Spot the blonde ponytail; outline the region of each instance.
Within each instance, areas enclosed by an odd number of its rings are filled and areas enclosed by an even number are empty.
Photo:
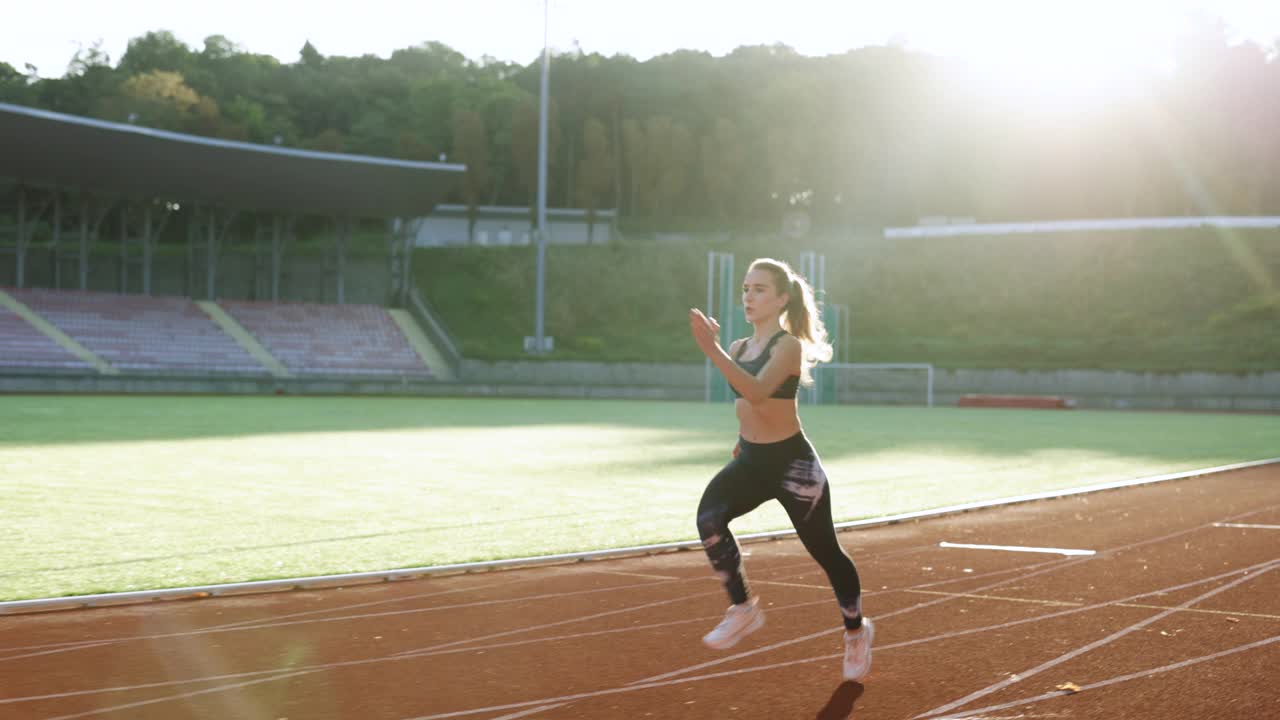
[[[816,363],[830,361],[833,351],[829,342],[812,289],[804,277],[797,273],[785,262],[768,258],[761,258],[752,262],[748,270],[762,269],[769,272],[774,279],[776,292],[789,294],[789,298],[780,320],[782,327],[802,342],[802,384],[809,385],[813,382],[809,370]]]

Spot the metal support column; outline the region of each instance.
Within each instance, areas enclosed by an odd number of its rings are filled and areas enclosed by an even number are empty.
[[[133,208],[126,205],[120,208],[121,258],[120,291],[126,293],[130,292],[130,266],[138,266],[141,277],[141,292],[146,295],[152,294],[152,285],[155,238],[162,232],[169,216],[169,210],[167,206],[157,228],[153,217],[153,201],[146,201],[143,205],[140,226],[131,226],[134,219]]]
[[[62,232],[62,192],[55,189],[54,204],[54,219],[52,231],[52,236],[49,248],[53,266],[53,285],[55,289],[61,289],[61,263],[59,259],[59,255]]]
[[[90,233],[89,220],[89,202],[87,196],[82,195],[80,207],[80,227],[78,261],[79,289],[83,291],[88,289],[89,247],[89,237]]]
[[[26,198],[25,187],[19,185],[18,192],[18,204],[16,236],[16,259],[15,263],[16,273],[16,288],[24,288],[26,252],[27,245],[26,240],[27,235],[26,226],[26,211],[25,202]]]
[[[734,338],[736,322],[734,318],[741,314],[737,309],[734,302],[737,281],[734,268],[735,258],[731,253],[710,251],[708,255],[708,286],[707,305],[704,311],[707,316],[717,318],[721,328],[720,340],[722,347],[727,349]],[[729,400],[731,397],[727,381],[713,370],[710,358],[705,363],[705,398],[707,402]]]
[[[126,206],[121,208],[118,218],[118,223],[120,247],[119,293],[128,293],[128,269],[130,261],[129,252],[129,230],[128,226],[129,216],[129,208]]]
[[[799,271],[807,280],[813,291],[815,304],[819,314],[819,322],[826,313],[825,270],[825,255],[812,251],[805,251],[800,254]],[[834,395],[834,377],[828,378],[820,368],[813,368],[813,384],[800,390],[799,395],[803,401],[812,404],[819,404],[825,399],[830,400]],[[836,323],[840,322],[837,316]]]
[[[336,292],[338,305],[345,304],[345,284],[346,252],[351,223],[350,218],[342,217],[337,220],[335,237],[336,265]]]
[[[392,290],[390,302],[397,307],[407,307],[409,302],[409,290],[412,284],[411,279],[412,235],[410,224],[403,218],[397,218],[388,224],[388,256]]]
[[[152,234],[152,207],[148,203],[144,213],[143,236],[143,261],[142,265],[143,279],[143,295],[151,296],[152,291],[152,283],[154,252],[154,238]],[[165,221],[169,215],[166,213]]]
[[[271,266],[271,299],[274,303],[279,301],[280,279],[283,249],[282,227],[283,219],[279,216],[274,216],[272,225]]]
[[[218,233],[217,228],[217,212],[210,208],[208,222],[208,230],[206,250],[206,299],[210,301],[216,300],[216,274]]]

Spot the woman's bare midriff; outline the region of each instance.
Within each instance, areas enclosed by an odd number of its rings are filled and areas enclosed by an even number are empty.
[[[753,404],[739,397],[734,404],[739,422],[741,437],[750,442],[764,444],[782,441],[800,432],[801,426],[797,410],[797,401],[793,399],[771,398],[757,404]]]

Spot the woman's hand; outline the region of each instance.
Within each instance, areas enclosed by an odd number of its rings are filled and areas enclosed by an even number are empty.
[[[719,346],[720,327],[717,321],[704,315],[698,308],[690,309],[689,317],[691,332],[695,341],[704,354],[711,356]]]

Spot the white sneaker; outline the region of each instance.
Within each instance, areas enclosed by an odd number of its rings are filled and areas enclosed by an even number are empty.
[[[751,633],[764,626],[765,622],[764,613],[758,606],[758,598],[751,598],[748,602],[731,606],[727,611],[723,620],[709,633],[703,637],[704,644],[713,649],[722,650],[730,648]]]
[[[870,619],[864,618],[860,629],[855,631],[845,631],[845,650],[843,664],[843,678],[848,681],[859,681],[870,672],[872,661],[872,644],[874,637],[874,627]]]

